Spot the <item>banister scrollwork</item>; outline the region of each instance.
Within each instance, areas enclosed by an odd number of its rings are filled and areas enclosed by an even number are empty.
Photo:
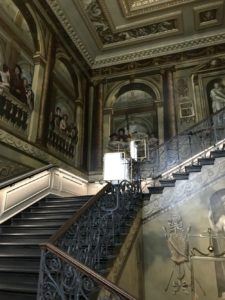
[[[109,184],[100,197],[84,210],[82,214],[68,227],[66,231],[61,230],[62,233],[54,240],[54,246],[65,254],[82,264],[94,272],[103,276],[108,273],[109,263],[114,257],[116,253],[116,249],[122,245],[124,237],[129,231],[129,229],[141,205],[141,192],[138,183],[131,183],[127,181],[122,181],[115,185]],[[50,251],[43,249],[42,254],[39,284],[39,299],[98,299],[105,300],[106,298],[99,294],[105,286],[99,285],[94,278],[72,267]],[[110,295],[107,299],[135,299],[133,298],[125,297],[114,291],[110,291]]]

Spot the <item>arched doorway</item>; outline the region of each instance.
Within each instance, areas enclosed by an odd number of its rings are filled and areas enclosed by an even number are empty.
[[[112,136],[118,134],[118,132],[123,130],[125,136],[129,136],[135,138],[143,138],[147,139],[151,136],[161,140],[162,138],[159,128],[158,111],[158,103],[160,103],[160,94],[156,86],[152,83],[148,81],[140,80],[137,79],[132,82],[125,82],[115,87],[106,100],[104,110],[104,152],[110,151],[109,143]],[[162,121],[161,114],[160,112],[160,120]],[[163,127],[163,124],[159,125]]]

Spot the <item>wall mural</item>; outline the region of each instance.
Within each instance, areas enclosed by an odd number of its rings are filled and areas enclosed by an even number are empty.
[[[9,122],[9,121],[19,129],[26,130],[28,125],[28,119],[30,114],[34,107],[34,94],[31,86],[32,80],[32,76],[26,76],[27,74],[23,72],[23,70],[19,64],[16,64],[13,68],[9,68],[7,64],[3,63],[0,73],[0,88],[1,92],[0,99],[0,116],[3,121]]]
[[[168,221],[168,227],[163,227],[169,250],[171,254],[171,259],[174,264],[171,271],[168,282],[165,288],[165,293],[171,288],[174,294],[181,292],[185,294],[189,294],[190,282],[188,282],[189,278],[187,275],[187,272],[190,277],[190,271],[188,268],[187,262],[189,261],[188,232],[189,234],[190,228],[185,230],[181,215],[173,215]]]
[[[0,35],[0,114],[1,124],[5,129],[14,131],[15,130],[24,137],[27,132],[31,114],[34,108],[34,94],[32,90],[33,68],[32,57],[35,50],[31,31],[22,13],[12,0],[1,1],[0,6],[3,17],[2,22],[5,26],[1,26]]]
[[[49,120],[48,139],[48,146],[51,146],[58,151],[63,154],[69,157],[69,158],[73,158],[75,153],[75,146],[78,141],[78,131],[73,119],[71,116],[71,111],[68,111],[68,108],[63,105],[63,101],[59,101],[62,103],[57,103],[55,109],[51,111]]]
[[[214,79],[213,79],[208,83],[206,87],[208,100],[209,104],[210,111],[214,113],[221,109],[225,107],[225,78],[223,77],[218,77]]]
[[[148,216],[150,221],[144,223],[143,228],[145,280],[145,299],[176,300],[194,299],[197,300],[217,300],[225,298],[225,229],[225,187],[224,183],[225,173],[225,158],[220,158],[215,160],[214,166],[205,166],[200,173],[191,175],[189,180],[181,182],[173,188],[168,188],[160,195],[151,195],[151,199],[144,209],[144,216]],[[163,235],[162,226],[164,230],[165,235]]]
[[[187,77],[182,77],[175,80],[175,90],[177,102],[178,102],[177,109],[178,123],[179,131],[183,131],[184,130],[188,127],[192,125],[195,120],[195,113],[193,101],[190,96],[189,82],[189,78]]]
[[[145,140],[147,144],[148,151],[149,153],[149,149],[156,146],[158,142],[157,133],[158,135],[157,115],[154,103],[156,96],[153,90],[148,87],[148,91],[143,91],[145,90],[131,88],[124,86],[118,93],[116,96],[117,98],[113,106],[112,125],[111,129],[111,133],[108,145],[108,151],[125,151],[129,152],[130,142],[132,140]],[[139,113],[138,110],[142,110]]]

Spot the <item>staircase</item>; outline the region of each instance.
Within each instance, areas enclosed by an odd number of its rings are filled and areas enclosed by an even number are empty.
[[[160,178],[156,181],[154,186],[149,186],[148,188],[150,195],[155,194],[162,194],[165,187],[175,187],[176,181],[181,180],[188,180],[191,173],[196,173],[201,172],[203,166],[212,165],[214,165],[216,157],[217,158],[225,157],[225,144],[221,144],[220,147],[215,150],[209,151],[208,156],[206,157],[201,157],[196,159],[194,163],[193,162],[189,164],[185,165],[182,166],[181,169],[173,173],[169,173],[168,177],[164,178]]]
[[[36,299],[37,295],[38,278],[39,272],[41,251],[40,250],[39,244],[47,241],[54,232],[59,229],[66,220],[70,218],[89,200],[90,196],[86,196],[69,198],[60,198],[52,196],[48,196],[28,208],[24,211],[18,214],[8,221],[0,225],[0,300],[30,300]]]

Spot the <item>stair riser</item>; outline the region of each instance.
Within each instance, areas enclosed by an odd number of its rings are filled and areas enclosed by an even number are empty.
[[[49,239],[51,235],[32,235],[26,236],[28,235],[18,236],[13,235],[1,236],[0,234],[0,246],[3,243],[7,242],[20,243],[26,242],[26,243],[32,240],[33,241],[38,241],[36,242],[40,243]]]
[[[17,235],[19,236],[28,234],[31,235],[52,235],[56,232],[57,228],[53,229],[47,229],[49,228],[43,229],[27,228],[13,227],[11,228],[2,228],[2,233],[5,234],[12,234]]]
[[[37,225],[37,226],[41,224],[43,226],[59,226],[63,224],[64,224],[67,219],[67,218],[62,219],[58,220],[48,220],[47,218],[45,219],[20,219],[14,220],[12,221],[12,225],[21,225],[28,226]]]
[[[3,300],[36,300],[37,296],[36,297],[36,293],[32,294],[19,293],[15,293],[7,291],[1,291],[0,289],[0,299]]]
[[[60,213],[60,216],[59,213],[32,213],[26,212],[21,215],[21,219],[39,219],[41,218],[46,219],[44,218],[51,219],[57,219],[59,217],[63,219],[67,219],[72,217],[74,213],[75,212],[65,213]]]

